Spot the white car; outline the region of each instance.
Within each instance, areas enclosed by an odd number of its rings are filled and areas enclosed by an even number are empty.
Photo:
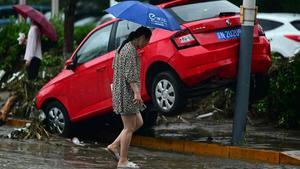
[[[262,27],[265,32],[266,36],[269,40],[271,45],[271,52],[276,53],[285,58],[289,58],[294,56],[299,53],[300,53],[300,14],[282,13],[260,13],[257,17],[259,21],[259,23]]]

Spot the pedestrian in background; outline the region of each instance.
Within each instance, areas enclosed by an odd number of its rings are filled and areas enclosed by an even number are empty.
[[[41,41],[41,32],[37,24],[33,21],[31,21],[31,23],[27,38],[27,41],[24,35],[22,38],[22,36],[18,39],[20,44],[26,44],[26,49],[24,57],[25,63],[25,67],[28,75],[28,79],[31,80],[35,80],[38,76],[39,69],[41,62],[42,58]]]
[[[128,161],[128,150],[131,140],[133,133],[143,125],[143,120],[140,111],[143,105],[143,101],[141,97],[140,88],[140,59],[138,55],[137,49],[140,49],[146,46],[149,42],[150,38],[152,34],[151,30],[145,27],[140,27],[135,31],[130,33],[128,37],[116,51],[115,57],[113,61],[113,68],[114,72],[113,77],[112,96],[114,113],[122,115],[121,116],[124,128],[114,142],[107,146],[106,150],[113,154],[118,161],[118,168],[140,168],[137,164]],[[120,146],[120,156],[118,150]]]

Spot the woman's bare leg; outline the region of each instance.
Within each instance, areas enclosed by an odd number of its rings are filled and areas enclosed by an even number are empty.
[[[123,129],[118,136],[114,141],[114,142],[107,146],[107,148],[115,152],[118,152],[118,148],[120,145],[120,140],[121,136],[124,132],[124,129]]]
[[[142,127],[144,122],[143,121],[143,117],[142,119],[141,113],[137,113],[136,115],[137,115],[136,121],[136,125],[135,129],[136,127],[135,131],[139,129],[141,127]]]
[[[120,147],[120,140],[121,136],[124,132],[124,129],[123,129],[118,136],[115,140],[113,140],[115,141],[106,147],[115,152],[119,151],[118,150],[119,145]],[[139,129],[141,126],[142,128],[143,123],[143,119],[141,115],[141,113],[137,113],[136,124],[135,131]]]
[[[119,158],[118,166],[123,166],[127,164],[128,162],[128,157],[127,159],[128,153],[128,149],[131,141],[132,135],[136,128],[137,115],[135,114],[132,114],[128,115],[122,115],[121,117],[123,122],[124,128],[121,135],[120,136],[120,160]]]

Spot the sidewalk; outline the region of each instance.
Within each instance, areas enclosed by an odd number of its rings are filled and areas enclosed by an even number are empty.
[[[204,142],[215,143],[223,145],[230,145],[232,136],[232,129],[233,121],[229,119],[223,119],[219,121],[210,119],[196,120],[198,119],[185,117],[184,116],[185,122],[182,121],[173,117],[171,118],[167,117],[168,123],[164,122],[154,127],[153,130],[149,136],[153,136],[161,138],[175,138],[185,140],[200,142]],[[261,124],[257,126],[253,126],[247,123],[246,132],[245,131],[246,136],[244,142],[244,147],[273,150],[282,151],[300,150],[300,130],[288,130],[276,128],[269,124]]]
[[[151,137],[145,139],[149,141],[142,141],[142,144],[141,144],[137,138],[136,142],[141,145],[145,144],[149,147],[161,147],[163,149],[185,152],[190,152],[202,155],[210,155],[229,158],[249,160],[262,161],[275,164],[287,164],[300,165],[300,131],[296,130],[287,130],[274,128],[274,126],[266,124],[262,124],[255,126],[248,124],[246,130],[246,135],[243,146],[236,147],[238,146],[231,147],[232,127],[233,121],[226,119],[219,120],[207,119],[196,119],[193,114],[183,114],[178,117],[166,117],[166,119],[158,125],[153,128],[153,130],[142,134],[142,136]],[[151,138],[159,138],[159,139],[151,141]],[[167,141],[162,141],[166,139]]]

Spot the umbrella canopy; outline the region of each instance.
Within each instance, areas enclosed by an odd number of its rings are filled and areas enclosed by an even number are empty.
[[[173,16],[167,11],[161,8],[149,4],[138,2],[140,1],[125,1],[120,3],[119,3],[105,10],[107,12],[113,15],[117,18],[123,19],[140,24],[144,26],[156,28],[160,28],[168,30],[179,30],[181,29],[179,24]]]
[[[29,17],[29,18],[37,23],[41,31],[41,33],[48,37],[50,40],[55,41],[57,40],[57,37],[56,32],[54,28],[50,22],[46,19],[42,13],[27,5],[14,5],[13,8],[16,12],[20,14],[25,18]]]

